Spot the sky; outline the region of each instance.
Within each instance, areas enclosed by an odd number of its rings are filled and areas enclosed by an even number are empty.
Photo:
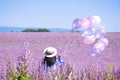
[[[0,0],[0,26],[4,26],[23,27],[29,27],[48,28],[59,28],[72,29],[72,23],[74,19],[79,18],[81,19],[84,18],[92,16],[99,16],[101,19],[101,24],[105,26],[106,30],[110,32],[120,32],[120,0]]]

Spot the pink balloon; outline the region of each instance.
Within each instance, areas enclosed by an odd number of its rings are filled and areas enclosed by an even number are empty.
[[[80,29],[81,28],[82,29],[86,29],[90,26],[90,22],[87,18],[83,18],[81,21]]]
[[[100,38],[102,39],[98,40],[99,41],[95,44],[93,49],[100,51],[103,51],[104,50],[107,45],[108,47],[108,39],[106,38]]]
[[[95,24],[96,26],[96,20],[91,17],[88,17],[88,19],[90,22],[90,27],[94,26]]]
[[[84,39],[83,43],[86,44],[92,44],[95,40],[95,36],[93,35],[91,36],[86,36]]]
[[[73,30],[76,29],[86,30],[88,28],[96,25],[101,23],[101,18],[98,16],[93,16],[91,17],[85,18],[81,19],[81,20],[77,18],[73,21],[72,28]]]
[[[106,46],[108,46],[109,43],[107,38],[102,38],[97,42],[102,43]]]
[[[97,50],[98,51],[103,51],[105,49],[105,45],[102,43],[99,42],[95,44],[93,49]]]

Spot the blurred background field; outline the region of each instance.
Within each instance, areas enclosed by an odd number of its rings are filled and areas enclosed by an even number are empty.
[[[109,41],[109,44],[103,52],[101,52],[100,56],[93,57],[93,56],[88,55],[88,54],[92,49],[95,42],[93,44],[89,45],[87,45],[83,44],[83,39],[81,35],[82,34],[77,32],[69,33],[65,32],[53,33],[48,32],[40,33],[23,33],[21,32],[17,33],[13,32],[15,33],[7,32],[9,33],[0,33],[0,54],[1,60],[5,62],[6,61],[5,59],[9,57],[10,57],[13,62],[16,62],[19,55],[23,54],[24,42],[30,43],[29,44],[29,48],[32,54],[33,59],[34,57],[34,62],[35,66],[37,66],[39,62],[43,57],[43,51],[46,47],[51,46],[57,48],[58,52],[63,58],[65,62],[65,63],[70,64],[75,68],[77,69],[81,69],[85,66],[87,66],[91,64],[97,66],[101,66],[109,64],[111,64],[115,65],[116,69],[120,67],[120,34],[119,32],[115,32],[107,33],[106,37]],[[1,64],[6,64],[4,63],[3,63]]]

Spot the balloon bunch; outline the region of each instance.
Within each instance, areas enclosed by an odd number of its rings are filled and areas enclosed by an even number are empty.
[[[103,25],[101,25],[101,18],[98,16],[93,16],[85,18],[81,19],[78,19],[78,18],[74,20],[72,26],[72,30],[74,30],[78,29],[82,31],[82,37],[84,38],[83,43],[86,44],[90,44],[94,43],[97,38],[98,40],[98,42],[94,44],[94,46],[92,50],[90,51],[89,55],[94,56],[96,56],[100,54],[105,48],[106,47],[108,46],[108,40],[109,39],[105,38],[106,33],[105,29]]]

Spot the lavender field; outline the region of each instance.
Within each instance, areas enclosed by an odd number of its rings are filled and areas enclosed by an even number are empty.
[[[107,65],[110,64],[114,65],[116,71],[118,71],[120,67],[120,33],[108,33],[105,37],[109,40],[109,44],[101,54],[102,55],[94,57],[89,55],[88,54],[93,47],[96,42],[91,45],[87,45],[83,44],[83,38],[81,35],[81,33],[62,33],[64,32],[56,33],[24,33],[18,32],[20,33],[0,33],[0,72],[4,70],[8,59],[9,57],[12,63],[13,64],[17,63],[17,57],[24,53],[24,44],[26,41],[29,45],[28,47],[30,51],[31,55],[30,60],[29,58],[30,64],[34,65],[32,68],[36,69],[38,67],[39,63],[40,60],[44,57],[43,52],[43,50],[47,47],[51,46],[56,48],[58,50],[58,54],[60,54],[65,62],[65,64],[69,64],[73,66],[74,69],[80,70],[84,68],[86,66],[93,65],[97,67],[102,67]]]

